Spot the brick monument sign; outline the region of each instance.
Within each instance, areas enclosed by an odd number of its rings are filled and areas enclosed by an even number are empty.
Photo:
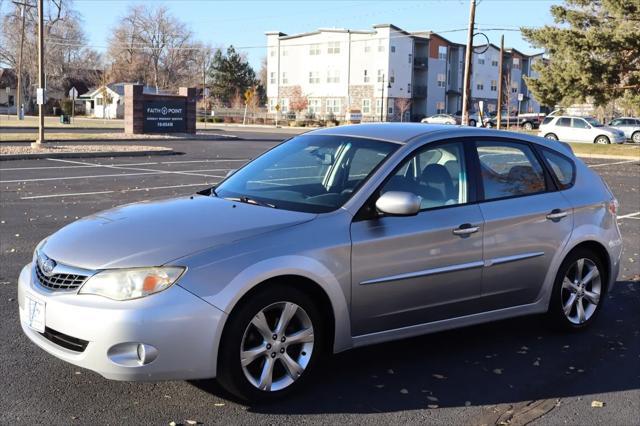
[[[178,95],[154,94],[143,93],[143,85],[133,84],[126,84],[125,89],[125,133],[130,134],[163,133],[187,133],[196,134],[196,93],[195,88],[180,87]]]

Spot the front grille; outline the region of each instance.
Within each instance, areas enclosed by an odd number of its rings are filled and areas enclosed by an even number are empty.
[[[44,337],[55,344],[69,350],[77,352],[83,352],[86,348],[89,342],[87,341],[70,336],[67,335],[52,329],[46,326],[44,333],[39,333]]]
[[[46,276],[41,269],[37,261],[35,269],[38,282],[44,287],[55,290],[76,290],[87,278],[87,276],[74,274],[54,274],[50,276]]]

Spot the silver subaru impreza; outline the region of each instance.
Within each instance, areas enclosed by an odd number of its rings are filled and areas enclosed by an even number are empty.
[[[301,386],[326,354],[407,337],[523,315],[544,313],[551,324],[566,330],[580,330],[594,321],[618,274],[622,245],[616,219],[617,201],[602,179],[574,155],[568,145],[532,136],[467,127],[414,124],[364,124],[315,130],[282,143],[227,177],[222,183],[192,196],[122,206],[78,220],[40,242],[19,277],[19,308],[23,332],[38,346],[57,357],[115,380],[217,379],[230,392],[249,401],[283,396]]]

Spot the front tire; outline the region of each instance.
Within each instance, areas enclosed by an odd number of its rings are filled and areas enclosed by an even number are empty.
[[[244,400],[255,402],[272,400],[283,397],[302,386],[326,352],[325,329],[319,311],[309,295],[290,285],[275,283],[259,289],[234,309],[227,321],[219,349],[218,381],[227,391]]]
[[[633,133],[631,138],[634,143],[640,143],[640,131],[637,131]]]
[[[604,301],[606,282],[602,260],[592,251],[584,249],[578,249],[569,254],[560,267],[555,281],[547,315],[547,319],[552,327],[566,331],[577,331],[587,327],[596,319]]]
[[[468,123],[469,123],[469,126],[474,127],[476,127],[477,122],[475,121],[477,120],[471,119],[470,119]]]
[[[599,136],[595,139],[594,143],[597,144],[609,144],[611,143],[609,138],[605,136]]]
[[[557,141],[558,139],[558,138],[555,134],[551,133],[547,134],[545,136],[546,139]]]

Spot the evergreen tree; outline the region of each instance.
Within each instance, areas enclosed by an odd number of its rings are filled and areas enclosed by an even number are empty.
[[[613,100],[620,100],[636,109],[640,109],[640,0],[565,0],[564,4],[551,6],[551,13],[557,25],[538,28],[522,28],[523,37],[536,47],[545,49],[549,57],[549,61],[541,61],[534,65],[534,69],[539,73],[538,79],[527,78],[526,82],[538,101],[545,105],[567,104],[578,101],[591,100],[598,106],[604,105]]]
[[[249,88],[254,87],[257,83],[256,76],[254,71],[243,55],[237,52],[233,46],[230,46],[224,54],[219,48],[215,53],[209,69],[209,75],[211,83],[211,95],[225,105],[229,106],[231,102],[236,94],[242,94]]]

